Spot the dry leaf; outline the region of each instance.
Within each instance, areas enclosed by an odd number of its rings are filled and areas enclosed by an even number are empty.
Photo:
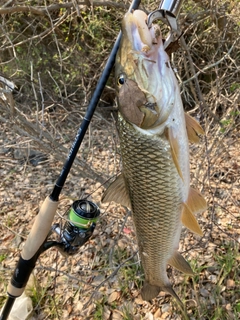
[[[68,304],[67,305],[67,310],[69,315],[71,314],[73,307],[72,309],[72,305]]]
[[[144,302],[142,298],[136,298],[135,301],[136,304],[143,305],[144,303]]]
[[[228,279],[227,282],[226,286],[229,290],[229,288],[234,288],[235,286],[235,281],[231,279]]]
[[[123,317],[122,313],[118,310],[114,310],[112,314],[112,320],[122,320],[123,318]]]
[[[111,315],[111,311],[106,307],[108,306],[104,306],[103,315],[103,320],[109,320]]]
[[[116,291],[115,291],[111,293],[108,299],[108,302],[109,304],[119,299],[120,296],[120,292]]]
[[[147,312],[144,318],[144,320],[154,320],[153,314],[151,312]]]
[[[161,316],[161,311],[159,307],[154,314],[155,319],[156,318]]]

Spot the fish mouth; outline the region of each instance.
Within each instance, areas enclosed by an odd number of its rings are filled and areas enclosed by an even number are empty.
[[[173,79],[171,67],[169,63],[169,58],[163,47],[162,37],[160,27],[153,24],[149,29],[147,25],[147,14],[140,10],[126,13],[122,23],[122,40],[116,60],[116,65],[115,70],[118,95],[118,102],[119,110],[124,118],[129,122],[144,130],[152,129],[161,130],[164,126],[173,107],[174,101],[174,93],[175,83]]]
[[[136,53],[140,54],[144,57],[151,59],[154,62],[157,57],[157,53],[158,47],[162,44],[162,40],[160,28],[158,25],[154,25],[150,28],[148,28],[147,23],[147,15],[143,11],[139,10],[135,10],[135,11],[127,13],[124,18],[123,24],[123,28],[127,30],[129,38],[132,45],[132,50]]]
[[[119,109],[125,119],[129,122],[134,124],[140,128],[145,129],[151,129],[164,123],[169,115],[170,108],[169,98],[172,97],[172,85],[169,81],[168,73],[165,68],[169,68],[169,59],[163,47],[162,37],[160,27],[153,24],[149,29],[147,25],[147,14],[140,10],[126,13],[122,23],[122,40],[116,62],[116,79],[118,86],[118,99]],[[169,111],[165,112],[166,108]]]

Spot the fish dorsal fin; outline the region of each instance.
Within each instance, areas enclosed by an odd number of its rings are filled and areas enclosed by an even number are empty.
[[[205,200],[201,194],[196,190],[192,188],[190,188],[188,198],[186,202],[187,203],[183,203],[182,219],[182,223],[189,229],[194,232],[202,236],[203,235],[199,225],[194,215],[194,214],[202,212],[206,210],[207,208],[207,204]]]
[[[174,255],[168,260],[168,264],[180,271],[186,274],[193,275],[194,273],[189,264],[183,257],[179,252],[175,251]]]
[[[189,114],[185,113],[185,117],[187,133],[189,141],[195,143],[199,143],[200,140],[198,134],[204,134],[204,131],[200,124],[192,117]]]
[[[166,138],[167,138],[170,144],[172,158],[178,173],[182,180],[183,180],[183,177],[181,169],[179,163],[179,146],[177,138],[174,135],[173,128],[169,127],[171,128],[167,128],[165,131]]]
[[[101,201],[104,203],[113,201],[129,208],[131,208],[131,205],[129,196],[127,191],[123,174],[120,174],[116,179],[116,180],[112,182],[106,190],[103,196]]]

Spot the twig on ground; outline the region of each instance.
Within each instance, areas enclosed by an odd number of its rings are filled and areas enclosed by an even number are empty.
[[[96,287],[94,291],[91,295],[89,299],[84,306],[84,308],[88,307],[91,302],[91,301],[99,288],[117,274],[120,269],[129,261],[139,252],[137,251],[132,254],[134,255],[132,255],[123,262],[117,266],[115,270],[104,280],[98,285]]]

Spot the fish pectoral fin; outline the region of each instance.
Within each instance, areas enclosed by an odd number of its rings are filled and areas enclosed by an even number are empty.
[[[199,143],[200,140],[198,134],[204,134],[204,131],[200,124],[192,117],[189,114],[185,113],[185,118],[187,133],[189,141],[195,143]]]
[[[182,223],[189,229],[195,233],[196,233],[202,236],[203,234],[197,221],[194,215],[194,214],[202,212],[206,210],[207,208],[207,204],[205,200],[201,194],[196,190],[192,188],[190,188],[188,198],[186,202],[187,203],[183,203],[182,218]]]
[[[181,169],[179,163],[179,154],[180,150],[177,138],[174,135],[173,128],[169,127],[171,128],[166,128],[165,133],[166,137],[168,140],[170,144],[172,158],[178,173],[182,180],[184,180],[183,177]]]
[[[102,199],[101,198],[102,203],[110,202],[113,201],[129,208],[131,208],[131,204],[129,196],[127,191],[123,174],[120,174],[116,179],[116,180],[111,183],[104,193]]]
[[[172,257],[168,260],[168,264],[180,271],[186,274],[193,275],[194,273],[189,264],[180,253],[176,251]]]

